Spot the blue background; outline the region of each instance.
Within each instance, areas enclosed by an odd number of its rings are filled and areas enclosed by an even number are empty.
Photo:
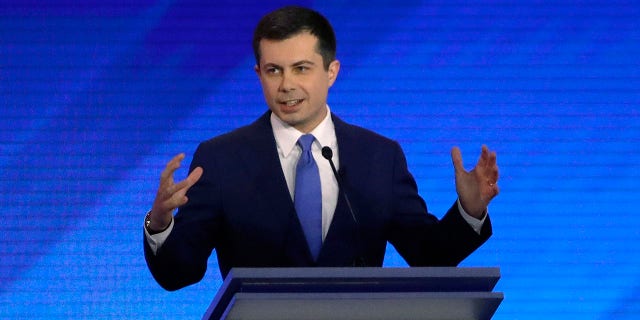
[[[640,4],[636,1],[369,1],[297,2],[325,13],[336,29],[341,72],[328,100],[332,110],[343,118],[400,141],[430,211],[440,217],[456,197],[449,151],[454,144],[461,147],[467,168],[474,164],[483,143],[498,151],[501,193],[490,205],[495,235],[461,265],[468,266],[499,266],[503,274],[497,289],[506,295],[494,319],[640,319],[640,221],[638,217],[640,177]],[[222,281],[214,257],[204,281],[176,292],[165,292],[155,283],[145,266],[142,250],[142,219],[151,205],[163,166],[175,153],[187,152],[186,167],[198,142],[250,122],[266,110],[256,74],[250,44],[254,26],[263,14],[282,5],[285,1],[135,1],[2,1],[0,8],[0,318],[200,318]],[[406,265],[390,247],[385,265]],[[187,175],[183,167],[177,177]]]

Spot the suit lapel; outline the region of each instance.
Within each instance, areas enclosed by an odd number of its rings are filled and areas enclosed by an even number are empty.
[[[269,213],[269,217],[258,217],[258,219],[278,219],[279,223],[286,226],[286,234],[285,255],[290,265],[303,266],[313,265],[313,261],[300,223],[293,204],[282,169],[273,132],[270,121],[270,112],[266,112],[243,132],[242,139],[248,143],[241,156],[241,160],[248,173],[248,177],[255,177],[253,184],[256,193],[262,201],[266,201]]]
[[[253,184],[259,194],[270,202],[270,206],[275,213],[293,211],[293,205],[282,170],[275,141],[269,119],[270,113],[267,112],[248,127],[242,134],[241,138],[243,141],[242,145],[247,145],[241,151],[240,157],[243,167],[247,170],[248,176],[254,178]]]
[[[337,205],[334,214],[329,230],[324,242],[318,261],[318,265],[322,266],[351,265],[357,257],[356,250],[357,238],[357,227],[350,212],[343,195],[339,192]],[[336,116],[332,114],[338,146],[340,150],[339,154],[340,166],[339,174],[343,181],[345,190],[350,190],[348,179],[345,179],[345,173],[353,163],[354,151],[357,146],[349,132],[349,125],[344,122]]]

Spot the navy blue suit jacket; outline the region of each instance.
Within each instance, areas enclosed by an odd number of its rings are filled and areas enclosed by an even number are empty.
[[[231,267],[247,267],[382,266],[387,242],[391,242],[410,266],[455,266],[483,243],[491,234],[491,223],[487,219],[479,235],[463,220],[455,203],[440,221],[427,212],[426,204],[418,194],[415,180],[407,169],[406,159],[398,143],[368,130],[348,124],[332,114],[339,149],[341,177],[359,224],[355,223],[343,197],[339,197],[334,216],[317,261],[312,259],[282,171],[270,122],[270,111],[251,124],[201,143],[193,156],[190,171],[199,166],[204,169],[203,177],[186,193],[190,201],[177,212],[171,234],[155,256],[144,240],[146,261],[155,279],[167,290],[174,290],[199,281],[204,275],[210,255],[215,248],[221,273],[225,278]]]

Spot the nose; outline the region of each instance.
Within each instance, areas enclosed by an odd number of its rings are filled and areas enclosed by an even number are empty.
[[[279,87],[279,91],[284,92],[286,92],[291,91],[295,89],[295,87],[293,79],[293,75],[286,71],[282,73],[281,79]]]

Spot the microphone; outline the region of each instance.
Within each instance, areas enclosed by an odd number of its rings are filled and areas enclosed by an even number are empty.
[[[329,161],[332,170],[338,184],[339,189],[339,193],[341,193],[347,205],[349,211],[356,227],[356,245],[359,257],[354,260],[354,266],[366,266],[365,260],[361,253],[360,238],[360,225],[349,200],[347,193],[343,187],[343,183],[341,177],[338,173],[334,164],[332,160],[333,152],[331,148],[327,146],[324,146],[321,151],[322,151],[322,156]]]
[[[343,187],[343,184],[341,178],[338,174],[335,167],[334,163],[332,160],[333,153],[331,148],[325,145],[322,149],[322,153],[323,157],[329,161],[331,168],[338,183],[339,191],[343,196],[348,207],[350,213],[355,224],[359,227],[359,223],[355,215],[348,197]]]

